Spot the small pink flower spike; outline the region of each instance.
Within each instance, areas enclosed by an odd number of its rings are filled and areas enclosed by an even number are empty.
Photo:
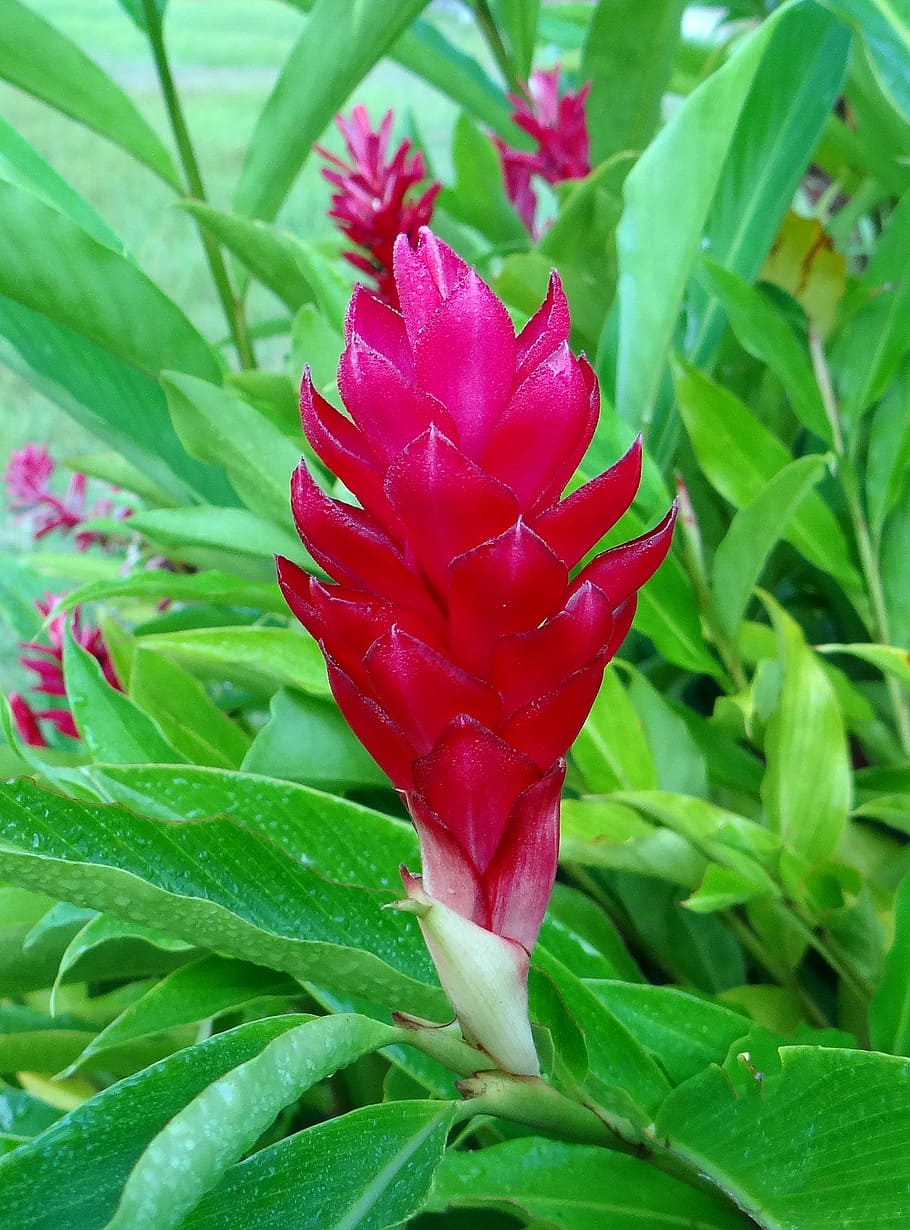
[[[350,160],[350,166],[318,145],[317,150],[332,166],[323,169],[323,176],[336,187],[329,215],[357,248],[344,253],[345,258],[374,281],[378,296],[393,307],[399,307],[393,271],[393,249],[397,235],[404,233],[413,244],[421,227],[429,223],[441,184],[434,182],[417,198],[406,199],[425,174],[422,155],[418,152],[409,158],[410,142],[404,140],[392,157],[387,156],[393,117],[391,110],[386,113],[377,131],[372,129],[366,109],[359,105],[353,108],[350,119],[339,116],[335,120],[344,138]]]
[[[288,604],[324,650],[333,694],[352,728],[401,793],[420,836],[423,878],[404,873],[405,888],[465,1034],[505,1070],[531,1076],[539,1071],[527,1014],[527,970],[556,875],[560,794],[567,751],[585,720],[609,662],[630,628],[639,590],[660,565],[670,546],[676,506],[647,534],[580,562],[630,506],[641,476],[640,440],[609,471],[561,499],[592,437],[598,414],[598,386],[591,366],[569,350],[569,311],[555,272],[545,301],[517,337],[503,303],[454,252],[424,228],[415,250],[404,235],[396,242],[394,264],[400,313],[359,287],[350,304],[337,382],[348,416],[331,407],[305,374],[300,401],[304,428],[315,451],[359,501],[358,507],[326,496],[302,463],[292,478],[292,507],[301,540],[335,584],[322,582],[281,558],[277,574]]]
[[[532,176],[537,175],[552,185],[590,174],[590,145],[585,108],[590,83],[586,83],[580,90],[559,95],[560,68],[557,64],[551,71],[535,70],[521,94],[508,96],[514,107],[512,115],[514,122],[534,139],[537,147],[534,152],[516,151],[499,138],[494,138],[502,163],[507,194],[529,231],[534,234],[537,199],[532,184]]]

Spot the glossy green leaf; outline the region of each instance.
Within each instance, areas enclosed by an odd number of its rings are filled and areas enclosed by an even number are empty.
[[[716,551],[711,570],[711,582],[716,616],[726,635],[734,640],[754,588],[775,545],[784,534],[805,498],[824,475],[827,460],[821,455],[811,455],[792,462],[775,473],[756,498],[737,512]]]
[[[281,688],[272,698],[270,705],[270,719],[257,734],[242,766],[246,771],[335,791],[360,786],[386,787],[390,785],[386,776],[357,740],[332,699]]]
[[[0,179],[28,190],[48,205],[63,213],[99,242],[117,251],[123,251],[123,242],[96,211],[7,121],[0,117]]]
[[[21,1089],[11,1087],[0,1087],[0,1152],[7,1152],[51,1126],[60,1116],[60,1111]]]
[[[178,307],[133,262],[94,239],[73,222],[21,188],[0,181],[0,293],[83,336],[152,377],[168,366],[213,381],[220,381],[221,360]]]
[[[641,151],[646,147],[658,124],[662,99],[668,85],[679,35],[683,5],[681,0],[660,0],[645,7],[633,0],[600,0],[594,10],[583,46],[579,79],[592,82],[586,108],[591,139],[592,161],[595,165],[622,151]]]
[[[0,854],[0,874],[12,883],[54,891],[62,898],[167,932],[189,942],[305,978],[331,980],[341,989],[431,1016],[445,1010],[415,926],[380,909],[396,892],[361,889],[362,880],[344,884],[337,864],[329,864],[331,881],[300,861],[300,839],[261,823],[265,785],[257,793],[257,802],[237,818],[237,799],[214,789],[196,800],[195,818],[183,823],[146,818],[120,805],[93,806],[61,798],[24,781],[0,788],[0,811],[4,849]],[[113,765],[92,779],[109,795],[137,806],[139,768],[124,770],[129,784],[121,786]],[[364,810],[336,799],[324,805],[313,795],[314,805],[295,822],[317,823],[326,806],[340,806],[350,838]],[[368,847],[364,829],[357,836],[374,864],[393,876],[397,863],[375,846]],[[175,776],[181,792],[204,771],[182,766]],[[184,802],[176,814],[182,818],[193,806]],[[284,837],[296,852],[296,858],[280,840]],[[240,774],[233,780],[260,781]],[[384,828],[394,837],[393,821]]]
[[[269,1042],[260,1053],[220,1077],[180,1110],[147,1146],[131,1172],[107,1230],[130,1230],[144,1224],[163,1230],[175,1230],[207,1191],[214,1187],[230,1166],[253,1146],[281,1110],[321,1080],[394,1039],[397,1031],[363,1017],[342,1015],[316,1019],[297,1026]],[[184,1163],[188,1148],[192,1150],[192,1165]]]
[[[871,296],[868,302],[850,317],[849,326],[843,330],[831,352],[830,361],[837,378],[840,409],[848,430],[854,430],[860,417],[881,396],[907,350],[910,327],[910,193],[906,193],[892,214],[863,275],[859,287]],[[910,19],[906,27],[910,36]]]
[[[827,644],[816,646],[819,652],[827,654],[846,654],[865,661],[876,667],[884,674],[895,678],[910,690],[910,655],[907,650],[887,645],[860,643],[853,644]]]
[[[788,848],[813,864],[832,854],[844,830],[852,796],[850,756],[840,708],[829,681],[794,620],[766,596],[765,600],[775,628],[784,675],[779,701],[767,725],[764,744],[767,766],[762,785],[762,795],[770,824]]]
[[[626,180],[623,193],[626,206],[617,234],[619,315],[619,338],[616,403],[620,416],[637,427],[649,425],[689,273],[697,257],[704,227],[749,89],[774,32],[792,9],[778,10],[738,47],[726,64],[701,84],[685,101],[651,143]],[[693,158],[698,157],[699,174],[692,174]]]
[[[292,530],[289,488],[291,476],[301,459],[300,449],[246,401],[231,391],[181,372],[171,371],[162,374],[162,382],[175,430],[189,453],[200,460],[224,467],[237,493],[251,511],[271,518],[279,525]]]
[[[121,1188],[145,1147],[181,1108],[221,1076],[260,1053],[270,1041],[300,1024],[301,1017],[285,1016],[257,1022],[215,1036],[189,1050],[173,1055],[143,1072],[110,1087],[77,1108],[37,1138],[0,1161],[0,1179],[6,1198],[0,1210],[0,1226],[5,1230],[58,1230],[62,1224],[69,1230],[103,1230],[115,1210]]]
[[[674,378],[681,415],[700,466],[713,487],[736,508],[743,508],[759,497],[766,485],[791,459],[786,449],[758,419],[731,392],[679,359],[674,365]],[[784,537],[813,564],[837,578],[859,610],[864,610],[866,602],[860,577],[850,558],[845,536],[832,512],[817,493],[809,492],[794,513]]]
[[[79,734],[93,759],[117,763],[179,762],[186,759],[168,741],[157,724],[124,694],[111,686],[103,676],[99,663],[73,638],[71,630],[67,629],[64,644],[63,665],[68,699]]]
[[[808,430],[828,443],[832,442],[831,429],[808,354],[781,313],[772,306],[768,298],[734,271],[726,269],[712,261],[703,260],[699,278],[719,301],[739,342],[747,352],[768,366],[780,380],[788,396],[795,415]]]
[[[648,789],[657,786],[656,768],[644,734],[641,720],[627,694],[615,667],[607,667],[600,691],[585,725],[573,744],[572,755],[583,776],[589,793],[607,793],[615,789]]]
[[[895,897],[895,927],[894,940],[886,956],[882,978],[871,1003],[869,1021],[871,1042],[876,1049],[906,1056],[910,1053],[910,982],[906,976],[910,958],[910,876],[905,876]]]
[[[753,1024],[740,1013],[673,987],[631,984],[622,982],[589,980],[587,984],[592,993],[611,1010],[657,1059],[674,1084],[679,1084],[696,1075],[711,1063],[723,1063],[732,1043],[748,1034]]]
[[[195,602],[243,607],[270,613],[286,614],[287,606],[276,584],[259,584],[215,570],[193,573],[180,573],[161,568],[134,572],[128,576],[108,581],[89,582],[68,593],[61,601],[61,609],[70,610],[79,604],[109,600],[135,600],[154,602],[164,599],[187,603]]]
[[[224,627],[147,635],[140,638],[142,652],[161,654],[191,669],[202,677],[217,681],[229,678],[234,684],[270,694],[280,686],[292,686],[310,694],[328,697],[329,691],[323,655],[310,635],[296,629],[256,627]]]
[[[80,1067],[104,1050],[186,1024],[195,1024],[273,997],[291,998],[300,993],[298,984],[285,975],[248,963],[215,956],[207,956],[175,970],[154,984],[93,1039],[78,1061]]]
[[[744,1211],[769,1230],[831,1230],[832,1226],[874,1227],[900,1224],[906,1205],[910,1163],[902,1143],[910,1127],[910,1073],[905,1060],[861,1051],[799,1046],[780,1049],[780,1069],[763,1067],[761,1079],[739,1062],[736,1085],[722,1068],[713,1066],[673,1092],[658,1112],[657,1135],[668,1139],[671,1152],[693,1166],[732,1197]]]
[[[390,50],[390,56],[410,72],[416,74],[447,95],[477,120],[488,126],[513,145],[519,146],[524,135],[511,121],[509,105],[501,89],[492,81],[478,61],[453,43],[433,24],[420,18],[405,31]]]
[[[881,89],[893,107],[901,113],[905,121],[910,121],[910,80],[907,75],[910,64],[910,12],[903,0],[831,0],[831,6],[853,25],[866,46],[873,72]]]
[[[550,953],[581,978],[620,978],[630,981],[642,981],[641,972],[630,955],[615,925],[599,906],[586,894],[557,881],[542,928],[540,942]]]
[[[241,213],[267,219],[274,217],[314,143],[356,85],[420,13],[428,0],[389,0],[381,5],[360,4],[350,0],[316,0],[304,30],[292,51],[260,115],[248,149],[235,196],[235,208]]]
[[[274,522],[242,508],[203,505],[196,507],[150,510],[138,513],[130,518],[131,529],[164,548],[198,547],[215,549],[270,560],[277,551],[299,562],[306,562],[306,556],[296,537]],[[111,528],[98,521],[89,524]]]
[[[404,1224],[425,1204],[435,1172],[443,1156],[454,1111],[452,1102],[407,1101],[366,1107],[307,1129],[256,1153],[232,1169],[218,1187],[205,1198],[183,1224],[186,1230],[219,1230],[230,1223],[232,1230],[273,1230],[299,1224],[301,1211],[320,1230],[377,1230]]]
[[[4,19],[0,28],[0,76],[120,146],[173,187],[179,188],[180,180],[170,155],[154,130],[112,78],[61,32],[20,0],[4,0]]]
[[[313,299],[313,290],[297,263],[296,254],[300,242],[295,236],[272,225],[218,209],[200,201],[186,200],[179,205],[212,234],[242,262],[249,272],[278,296],[292,312]]]
[[[193,763],[225,768],[239,768],[252,740],[244,731],[215,705],[204,688],[191,674],[163,655],[145,650],[143,640],[136,646],[129,684],[129,695],[143,711],[155,721],[171,745]]]
[[[566,1230],[654,1230],[658,1225],[669,1230],[742,1230],[745,1224],[741,1217],[719,1197],[688,1185],[647,1165],[643,1160],[603,1149],[533,1137],[510,1141],[477,1151],[450,1151],[437,1174],[431,1208],[442,1209],[448,1206],[518,1210],[541,1225]]]

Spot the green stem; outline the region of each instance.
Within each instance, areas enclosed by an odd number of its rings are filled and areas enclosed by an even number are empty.
[[[142,0],[146,26],[158,77],[169,119],[185,175],[187,197],[204,203],[207,199],[198,164],[170,67],[164,42],[162,21],[155,8],[154,0]],[[256,367],[255,356],[247,328],[241,300],[233,291],[220,247],[213,237],[197,222],[206,257],[216,289],[224,311],[229,331],[241,364],[245,368]]]
[[[838,406],[820,336],[812,328],[809,340],[813,366],[827,416],[832,428],[834,447],[839,460],[838,474],[851,519],[862,571],[872,607],[872,634],[883,645],[892,645],[890,622],[877,552],[873,544],[865,514],[857,474],[846,449],[840,426]],[[904,752],[910,756],[910,701],[897,680],[887,675],[886,685],[894,715],[899,741]]]
[[[514,71],[509,54],[502,39],[495,21],[486,0],[473,0],[473,5],[481,31],[500,70],[510,90],[514,92],[520,91],[520,83]]]
[[[834,947],[818,935],[814,928],[814,921],[810,918],[805,917],[803,911],[793,903],[789,907],[790,918],[809,946],[815,950],[841,979],[857,996],[861,1002],[868,1003],[874,990],[867,980],[850,966],[846,959],[840,956]]]

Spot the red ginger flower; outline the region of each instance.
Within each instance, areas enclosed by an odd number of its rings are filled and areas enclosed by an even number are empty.
[[[63,668],[63,641],[67,615],[61,612],[51,619],[47,629],[48,646],[36,641],[19,643],[26,655],[20,657],[21,664],[36,675],[37,681],[32,687],[36,693],[57,697],[66,697]],[[36,712],[20,694],[10,696],[10,706],[20,734],[24,741],[33,746],[47,746],[39,724],[41,720],[50,722],[63,734],[78,739],[78,733],[70,711],[65,708],[52,708]],[[113,667],[101,629],[83,623],[81,609],[77,606],[71,615],[71,631],[76,642],[97,660],[107,681],[118,690],[122,689]],[[35,605],[44,618],[49,617],[60,600],[60,595],[47,594],[44,601],[37,601]]]
[[[379,297],[395,308],[399,306],[393,271],[393,246],[398,235],[403,232],[414,244],[420,227],[429,223],[441,184],[433,182],[418,199],[405,200],[411,189],[423,180],[425,173],[422,155],[418,152],[409,159],[410,142],[404,140],[392,157],[388,158],[388,145],[393,119],[391,110],[385,114],[378,131],[372,129],[366,108],[359,105],[353,108],[350,120],[338,115],[335,121],[342,134],[351,160],[351,166],[317,145],[318,152],[338,169],[324,168],[322,173],[338,190],[332,197],[332,206],[329,216],[337,220],[340,229],[361,250],[344,252],[344,256],[354,266],[374,279]]]
[[[531,181],[535,174],[552,184],[587,176],[590,172],[590,147],[585,108],[590,83],[586,83],[580,90],[559,96],[560,69],[557,64],[551,71],[535,70],[522,95],[508,95],[515,109],[512,114],[513,121],[534,139],[537,145],[536,152],[515,151],[499,138],[494,138],[502,163],[507,194],[529,231],[533,234],[537,199]]]
[[[131,514],[130,508],[115,508],[110,500],[100,500],[89,510],[86,504],[87,475],[76,471],[72,474],[65,494],[62,499],[53,493],[50,484],[57,465],[43,446],[30,442],[20,450],[12,452],[4,476],[9,506],[13,512],[34,515],[34,536],[37,541],[57,528],[66,534],[77,528],[86,520],[93,517],[113,516],[123,520]],[[76,533],[77,549],[82,551],[95,542],[106,543],[105,537],[93,531],[84,530]]]
[[[278,578],[290,608],[321,644],[334,696],[351,727],[401,792],[421,839],[423,880],[403,873],[408,893],[463,1029],[504,1069],[533,1074],[539,1070],[527,1019],[527,966],[551,893],[558,855],[558,811],[567,750],[587,717],[608,662],[632,625],[637,591],[659,566],[670,545],[675,509],[650,533],[599,555],[573,576],[573,569],[629,507],[640,479],[640,442],[609,470],[562,501],[560,496],[589,445],[598,416],[598,387],[591,365],[570,353],[568,305],[555,272],[544,303],[516,338],[504,304],[454,252],[424,229],[416,252],[402,236],[394,248],[400,314],[357,287],[350,305],[337,382],[350,419],[328,404],[305,374],[300,402],[305,431],[316,452],[360,501],[361,508],[327,497],[301,463],[292,480],[292,505],[301,540],[337,584],[325,584],[281,558]]]

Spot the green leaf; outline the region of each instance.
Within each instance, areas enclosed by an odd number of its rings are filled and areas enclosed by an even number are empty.
[[[635,425],[649,425],[689,274],[697,258],[702,234],[749,89],[775,30],[793,9],[786,7],[778,10],[743,41],[728,61],[689,96],[655,138],[626,179],[623,193],[626,206],[617,234],[619,274],[619,338],[616,403],[620,417]],[[698,159],[699,174],[692,174],[693,159]]]
[[[781,312],[775,309],[760,290],[751,286],[737,273],[705,259],[700,267],[699,278],[719,301],[739,342],[747,352],[768,366],[780,380],[788,396],[795,415],[806,428],[828,444],[832,444],[832,433],[809,357]]]
[[[527,82],[531,71],[540,5],[540,0],[488,0],[491,9],[508,50],[510,62],[516,77]]]
[[[895,928],[894,941],[886,956],[882,978],[871,1003],[869,1021],[871,1042],[876,1049],[904,1056],[910,1055],[910,982],[906,976],[910,958],[910,874],[903,879],[895,898]]]
[[[377,824],[362,807],[312,794],[308,812],[285,821],[285,832],[261,821],[269,782],[242,775],[227,775],[238,788],[226,797],[217,777],[207,797],[185,793],[186,783],[207,772],[183,766],[169,779],[165,770],[149,771],[158,785],[172,780],[183,801],[170,820],[150,819],[120,805],[93,806],[46,793],[28,781],[0,787],[3,849],[0,853],[0,876],[23,886],[48,889],[64,899],[173,934],[187,942],[290,973],[297,978],[332,981],[340,990],[429,1016],[446,1010],[415,925],[380,908],[401,892],[363,888],[366,878],[343,883],[341,866],[327,862],[329,879],[302,860],[300,829],[323,823],[327,808],[340,807],[338,822],[344,826],[342,849],[355,839],[390,878],[399,862],[368,839]],[[111,796],[145,806],[140,768],[119,771],[112,765],[91,779]],[[383,819],[379,828],[388,840],[401,828],[405,839],[397,842],[414,852],[414,838],[406,827]],[[238,812],[239,784],[259,784],[254,802]],[[161,808],[161,798],[149,797],[147,809]],[[197,818],[178,823],[188,812]],[[320,832],[308,839],[319,845]]]
[[[453,218],[477,230],[494,245],[503,246],[527,243],[527,235],[522,223],[506,195],[499,156],[492,140],[463,112],[457,119],[453,136],[452,153],[456,184],[440,193],[439,203]]]
[[[644,734],[640,719],[628,696],[615,667],[607,667],[600,691],[588,718],[572,747],[572,756],[583,776],[589,793],[607,793],[615,789],[648,789],[657,786],[656,768]]]
[[[130,519],[130,528],[165,549],[191,547],[213,548],[262,559],[271,559],[276,552],[286,555],[297,562],[305,563],[307,558],[297,539],[288,530],[243,508],[203,505],[197,507],[149,510],[135,514]],[[87,524],[110,529],[106,523],[96,520]]]
[[[215,956],[207,956],[177,969],[152,985],[148,991],[132,1003],[92,1040],[77,1064],[81,1067],[107,1049],[189,1024],[196,1024],[274,997],[291,998],[300,994],[299,985],[287,976],[248,963]]]
[[[297,257],[300,241],[295,236],[272,225],[218,209],[206,203],[193,200],[179,202],[180,207],[191,215],[237,257],[256,278],[276,294],[292,312],[304,304],[313,301],[313,289],[298,264]]]
[[[647,876],[653,876],[694,890],[700,884],[706,868],[706,858],[696,851],[688,840],[665,828],[657,827],[643,819],[632,808],[606,799],[596,798],[582,801],[568,799],[563,801],[561,811],[560,859],[566,862],[632,871]]]
[[[847,654],[870,663],[886,675],[895,678],[910,690],[910,653],[906,650],[887,645],[861,643],[851,644],[832,644],[817,645],[818,652],[826,654],[838,653]]]
[[[0,181],[0,293],[83,336],[152,377],[168,366],[218,383],[223,366],[215,352],[179,308],[130,260],[98,241],[71,220],[21,188]]]
[[[868,1227],[899,1223],[905,1212],[910,1163],[902,1144],[910,1128],[910,1090],[906,1060],[860,1051],[800,1046],[780,1048],[780,1071],[764,1070],[760,1079],[739,1063],[736,1087],[726,1071],[715,1066],[675,1090],[657,1113],[657,1136],[669,1139],[669,1150],[708,1177],[761,1225],[776,1230],[798,1226],[800,1230],[830,1230],[834,1226]]]
[[[853,315],[830,353],[831,365],[837,376],[840,408],[848,431],[854,431],[861,416],[881,396],[907,350],[907,338],[910,331],[910,192],[907,192],[895,209],[860,281],[858,291],[870,295],[869,301]]]
[[[449,97],[473,116],[517,148],[525,135],[510,120],[510,107],[502,91],[488,76],[477,60],[449,41],[437,27],[424,19],[418,19],[397,41],[390,50],[390,56],[410,72],[421,77]]]
[[[770,825],[780,835],[785,847],[815,864],[833,853],[845,828],[852,797],[851,763],[841,712],[831,684],[794,620],[770,598],[764,598],[777,634],[778,650],[784,673],[780,697],[766,728],[764,746],[767,766],[761,789]]]
[[[714,1194],[688,1186],[639,1159],[608,1150],[533,1137],[506,1142],[476,1151],[449,1151],[436,1177],[431,1208],[442,1209],[448,1206],[513,1210],[517,1207],[525,1216],[557,1230],[654,1230],[658,1225],[669,1230],[742,1230],[743,1220]]]
[[[579,77],[581,81],[591,80],[591,90],[586,104],[592,161],[595,166],[620,151],[645,149],[658,124],[662,99],[668,85],[679,38],[683,0],[659,0],[644,7],[635,0],[600,0],[593,12],[583,48]]]
[[[142,32],[148,33],[148,22],[146,9],[143,0],[118,0],[121,6]],[[152,19],[159,30],[161,27],[168,0],[152,0]]]
[[[810,455],[787,464],[770,479],[756,498],[737,512],[716,551],[711,570],[711,581],[715,613],[724,632],[734,641],[753,590],[775,545],[786,531],[806,496],[820,480],[826,470],[826,457]]]
[[[298,782],[333,791],[366,786],[388,787],[390,783],[383,772],[359,743],[332,700],[282,689],[271,698],[270,719],[257,734],[242,766],[248,772]]]
[[[191,762],[225,768],[239,768],[252,740],[244,731],[215,705],[204,688],[190,673],[160,654],[148,651],[144,640],[137,643],[129,684],[129,695],[143,711],[155,721],[171,744]]]
[[[162,374],[161,380],[174,428],[188,452],[199,459],[224,468],[235,490],[250,510],[257,514],[269,517],[292,532],[289,487],[291,477],[301,459],[301,451],[276,427],[246,401],[231,391],[181,372],[171,371]]]
[[[541,932],[540,943],[554,956],[581,978],[621,978],[631,981],[640,981],[642,976],[612,921],[587,894],[558,882],[554,886],[553,893]]]
[[[185,759],[168,741],[156,723],[124,694],[111,686],[104,677],[99,663],[74,638],[68,626],[64,640],[63,662],[67,696],[78,731],[93,759],[117,763],[181,762]]]
[[[910,13],[904,0],[830,0],[831,7],[851,23],[865,44],[872,69],[879,86],[894,108],[901,113],[904,119],[910,121],[910,81],[907,76],[910,63]]]
[[[394,1039],[398,1031],[364,1017],[339,1015],[312,1020],[290,1030],[269,1042],[261,1052],[217,1079],[180,1110],[147,1146],[130,1174],[107,1230],[130,1230],[144,1224],[159,1230],[175,1230],[207,1191],[211,1190],[234,1162],[247,1152],[283,1109],[324,1078]],[[187,1150],[192,1149],[192,1165],[185,1164]]]
[[[757,500],[768,482],[792,460],[786,449],[737,397],[680,359],[674,363],[674,378],[681,415],[700,466],[713,487],[738,509]],[[849,556],[846,538],[833,514],[818,493],[808,492],[794,513],[784,537],[814,565],[838,579],[861,614],[866,608],[863,584]]]
[[[628,696],[643,724],[645,736],[653,758],[657,777],[656,783],[662,790],[684,794],[703,796],[707,794],[707,776],[704,756],[681,717],[641,672],[626,667],[630,676]]]
[[[910,401],[910,372],[900,369],[870,419],[867,462],[864,476],[870,526],[876,541],[880,539],[883,525],[907,488],[910,471],[910,415],[906,412]]]
[[[2,1087],[0,1091],[0,1152],[11,1151],[24,1141],[34,1137],[52,1125],[60,1116],[60,1111],[21,1089],[12,1087]]]
[[[427,0],[389,0],[381,5],[355,3],[351,0],[316,0],[303,32],[290,55],[258,119],[249,147],[235,195],[235,208],[241,213],[267,219],[274,217],[314,143],[351,92],[425,7]]]
[[[453,1120],[453,1103],[434,1101],[407,1101],[363,1108],[307,1129],[260,1151],[231,1169],[218,1187],[205,1198],[183,1224],[186,1230],[220,1230],[229,1224],[233,1230],[262,1230],[300,1224],[301,1209],[309,1222],[323,1230],[382,1230],[386,1227],[406,1224],[425,1205],[433,1176],[444,1154],[447,1135]]]
[[[7,121],[0,117],[0,179],[32,192],[45,203],[63,213],[99,242],[117,251],[123,251],[123,242],[89,203],[64,179],[50,165]]]
[[[123,148],[133,157],[151,169],[172,187],[180,189],[180,179],[170,155],[160,139],[125,93],[101,68],[56,28],[19,0],[4,0],[4,19],[0,29],[0,76]]]
[[[590,981],[586,984],[596,997],[610,1009],[656,1058],[676,1086],[699,1073],[710,1064],[723,1062],[732,1044],[750,1032],[753,1023],[739,1013],[673,987],[638,985],[614,981]]]
[[[111,599],[119,600],[132,598],[154,602],[163,599],[188,603],[195,602],[245,607],[269,613],[286,614],[287,605],[276,584],[259,584],[215,570],[193,573],[179,573],[160,568],[134,572],[127,577],[114,580],[88,582],[65,596],[60,603],[60,610],[70,610],[80,604]]]
[[[192,669],[197,674],[217,682],[229,678],[234,684],[270,695],[276,688],[287,685],[318,696],[329,696],[329,690],[323,657],[316,642],[303,630],[259,627],[225,627],[146,635],[140,638],[139,644],[143,652],[161,654]]]
[[[182,1107],[221,1076],[258,1054],[271,1040],[300,1024],[301,1017],[286,1016],[255,1022],[215,1036],[109,1088],[85,1102],[36,1139],[0,1161],[0,1182],[7,1197],[0,1212],[2,1230],[56,1230],[64,1224],[68,1230],[103,1230],[115,1210],[121,1188],[145,1147]]]

